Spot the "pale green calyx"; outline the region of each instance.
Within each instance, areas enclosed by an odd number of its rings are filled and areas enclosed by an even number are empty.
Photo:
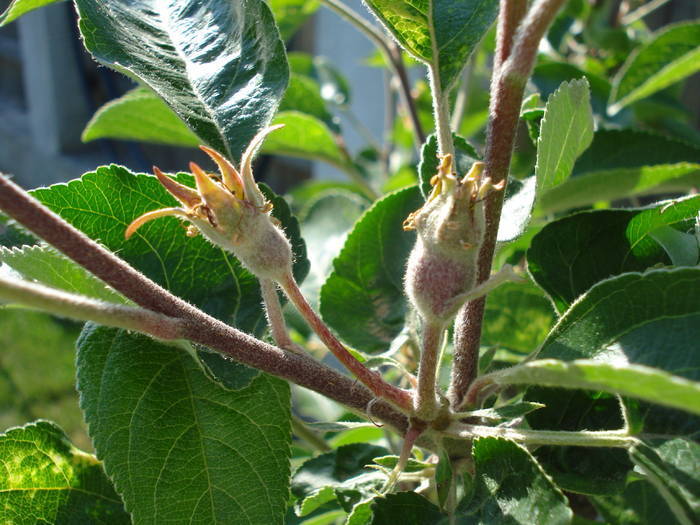
[[[173,180],[154,167],[154,173],[164,188],[181,203],[181,207],[167,208],[148,212],[135,219],[126,229],[125,235],[128,240],[145,222],[164,216],[175,216],[188,221],[193,225],[188,230],[188,235],[195,235],[200,232],[213,243],[232,253],[258,278],[269,279],[279,282],[291,273],[292,255],[290,243],[276,220],[270,214],[272,207],[255,183],[252,172],[252,158],[266,135],[282,126],[274,126],[264,130],[254,137],[241,159],[241,173],[219,153],[207,146],[200,146],[218,165],[221,180],[217,180],[206,173],[194,162],[190,162],[190,169],[195,178],[196,190]]]

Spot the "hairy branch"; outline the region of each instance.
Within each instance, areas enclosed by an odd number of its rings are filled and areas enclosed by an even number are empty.
[[[80,321],[92,321],[109,326],[142,332],[166,340],[182,339],[184,331],[182,320],[140,308],[110,303],[74,294],[33,283],[19,280],[10,280],[0,276],[0,302],[14,303],[22,306],[47,312],[57,316]]]
[[[507,179],[510,165],[524,89],[533,67],[540,41],[565,0],[538,0],[531,8],[519,26],[517,22],[523,15],[522,0],[502,0],[499,18],[496,57],[495,63],[501,67],[494,67],[491,91],[490,111],[485,156],[486,168],[483,175],[495,184]],[[455,323],[454,361],[449,396],[453,407],[459,406],[476,374],[485,301],[483,297],[465,305],[458,314]],[[486,232],[479,259],[479,282],[485,281],[490,275],[503,201],[504,192],[491,192],[486,201]]]
[[[407,418],[387,403],[376,399],[373,393],[355,381],[305,356],[280,349],[258,340],[208,315],[168,292],[59,217],[4,176],[0,176],[0,209],[83,267],[143,308],[180,319],[183,338],[206,346],[240,362],[308,388],[364,414],[371,404],[371,416],[387,423],[403,434],[408,426]]]

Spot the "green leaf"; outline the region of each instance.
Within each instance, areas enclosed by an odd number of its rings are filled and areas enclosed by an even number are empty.
[[[612,200],[651,192],[662,184],[672,182],[686,175],[697,174],[700,170],[700,148],[663,136],[627,129],[625,130],[600,130],[596,132],[592,143],[575,164],[572,177],[565,182],[543,194],[540,201],[540,208],[544,214],[589,205],[596,202]]]
[[[90,237],[96,239],[127,262],[172,292],[217,317],[228,321],[245,331],[258,334],[265,324],[257,280],[233,256],[214,246],[200,236],[195,238],[187,237],[179,220],[172,218],[163,218],[144,225],[128,242],[124,237],[125,228],[133,219],[148,211],[177,204],[154,177],[130,172],[124,168],[113,165],[100,168],[66,184],[59,184],[31,192],[39,200]],[[283,228],[291,234],[293,246],[297,246],[297,265],[305,265],[305,254],[299,250],[300,241],[295,239],[293,223],[283,221]],[[180,173],[176,180],[192,186],[192,176]],[[282,212],[286,204],[275,201],[274,214]],[[113,195],[119,195],[119,200],[112,199]],[[285,220],[286,214],[280,216]]]
[[[268,4],[274,15],[281,36],[284,41],[289,40],[296,32],[303,23],[316,11],[320,4],[319,0],[268,0]]]
[[[576,360],[567,362],[551,359],[533,361],[501,371],[493,379],[500,384],[529,384],[576,389],[576,388],[600,391],[634,397],[666,406],[700,414],[700,382],[690,381],[650,367],[626,363],[618,364],[587,360]]]
[[[16,271],[25,279],[39,282],[48,286],[114,303],[124,303],[128,302],[123,296],[95,277],[82,267],[50,247],[43,245],[35,245],[12,249],[0,248],[0,263],[5,263]]]
[[[340,106],[348,105],[350,101],[350,87],[346,78],[326,58],[318,56],[314,56],[307,53],[297,52],[289,52],[287,56],[289,63],[290,70],[294,73],[312,78],[316,81],[321,88],[321,95],[325,101]]]
[[[563,82],[570,81],[577,79],[586,79],[589,85],[591,98],[590,104],[594,112],[599,115],[606,115],[607,102],[610,94],[611,86],[607,79],[587,72],[571,64],[560,62],[552,62],[548,61],[537,65],[534,69],[531,80],[539,91],[542,98],[547,99],[558,89]]]
[[[494,21],[498,11],[498,3],[493,0],[424,0],[420,2],[405,0],[367,0],[366,3],[386,28],[409,53],[417,59],[428,64],[437,75],[443,92],[447,92],[455,83],[473,50]]]
[[[88,325],[78,341],[78,388],[89,431],[100,459],[136,523],[160,523],[181,521],[184,516],[202,523],[281,523],[288,497],[290,426],[290,389],[285,382],[262,374],[243,390],[232,391],[208,378],[189,354],[180,349],[162,344],[144,336],[113,329]]]
[[[472,451],[476,472],[476,489],[466,512],[477,514],[480,519],[479,523],[502,523],[530,525],[536,523],[545,523],[552,525],[570,523],[572,516],[565,497],[526,449],[510,441],[497,438],[479,438],[474,441]]]
[[[668,318],[688,318],[700,314],[700,268],[655,269],[642,273],[628,273],[602,281],[587,292],[565,313],[546,339],[537,357],[569,360],[590,358],[603,359],[611,363],[634,363],[658,366],[663,364],[646,362],[639,356],[634,360],[634,348],[620,345],[611,346],[632,329],[657,320]],[[664,351],[660,347],[657,352]]]
[[[421,193],[426,200],[431,193],[432,187],[430,182],[433,176],[437,174],[438,168],[440,162],[437,155],[438,149],[436,134],[431,134],[427,139],[421,150],[421,158],[418,169]],[[456,161],[453,166],[457,173],[463,176],[469,171],[472,165],[479,157],[474,147],[470,144],[462,137],[453,133],[453,138],[455,149]]]
[[[415,233],[403,231],[402,225],[407,216],[421,206],[422,200],[417,186],[390,194],[378,201],[361,217],[348,237],[340,254],[333,262],[333,271],[321,289],[320,300],[320,311],[325,321],[349,344],[363,351],[372,353],[386,350],[403,328],[405,315],[408,308],[403,289],[403,277],[406,261],[415,241]]]
[[[638,444],[629,449],[630,458],[658,490],[680,523],[690,525],[700,522],[700,445],[691,441],[680,439],[676,439],[663,442],[660,446],[653,448],[643,443]]]
[[[675,523],[676,519],[665,501],[653,485],[644,479],[632,479],[621,494],[612,496],[608,493],[603,497],[599,496],[591,499],[596,508],[607,523],[618,523],[622,525],[644,525],[660,523]]]
[[[161,98],[147,88],[137,88],[114,100],[109,102],[100,108],[93,116],[84,129],[81,139],[85,142],[103,138],[121,139],[164,144],[178,146],[195,147],[201,142],[198,138]]]
[[[585,78],[563,83],[548,99],[541,124],[537,148],[537,161],[535,170],[537,179],[538,193],[546,191],[560,184],[569,178],[576,160],[588,147],[593,139],[594,125],[588,83]]]
[[[305,516],[326,503],[337,500],[347,512],[364,497],[371,495],[382,486],[386,477],[375,469],[365,467],[372,464],[373,458],[386,455],[388,451],[384,448],[363,443],[358,443],[340,447],[332,452],[320,455],[303,463],[292,477],[291,487],[292,493],[297,499],[295,510],[299,516]]]
[[[307,206],[302,227],[303,237],[308,247],[308,251],[311,258],[311,266],[310,273],[303,285],[302,289],[308,300],[314,304],[318,304],[318,298],[321,287],[326,280],[331,270],[333,260],[343,247],[347,234],[352,228],[355,222],[366,208],[368,203],[355,194],[345,191],[336,191],[323,194]]]
[[[537,287],[529,283],[504,283],[489,294],[484,317],[484,326],[482,336],[482,344],[508,348],[516,351],[528,353],[536,349],[545,338],[555,321],[555,315],[550,303]]]
[[[374,499],[371,504],[372,520],[371,525],[393,525],[397,524],[408,525],[435,525],[439,523],[447,523],[447,517],[441,513],[437,507],[423,496],[413,492],[401,492],[394,494],[389,494]]]
[[[689,22],[664,27],[662,31],[655,34],[653,38],[638,49],[629,57],[614,79],[610,111],[613,114],[632,103],[647,97],[687,77],[700,70],[700,22]]]
[[[296,111],[287,111],[278,113],[272,124],[285,124],[284,128],[278,130],[268,136],[260,151],[264,153],[289,156],[324,161],[342,170],[352,169],[350,165],[350,161],[346,154],[341,150],[333,133],[324,122],[312,116]]]
[[[521,402],[508,405],[506,405],[494,408],[480,409],[469,412],[469,417],[478,417],[491,420],[500,421],[516,419],[535,411],[544,407],[542,403]]]
[[[130,517],[124,510],[122,502],[95,457],[74,447],[60,428],[53,423],[46,421],[38,421],[18,428],[14,428],[0,435],[0,456],[2,460],[0,476],[0,518],[5,523],[23,524],[38,523],[68,523],[127,524],[131,523]]]
[[[58,2],[60,0],[13,0],[4,12],[0,16],[0,27],[10,23],[18,18],[31,11],[38,8]]]
[[[322,122],[334,133],[338,133],[340,130],[338,125],[333,116],[327,109],[325,100],[321,95],[321,89],[317,82],[312,78],[307,76],[291,73],[289,81],[289,85],[279,106],[279,111],[283,112],[296,111],[314,117]]]
[[[98,0],[76,0],[80,18],[79,26],[86,47],[99,62],[136,77],[152,88],[203,141],[237,161],[254,135],[269,123],[286,88],[289,74],[284,48],[269,8],[260,0],[248,0],[234,3],[211,0],[158,1],[144,0],[137,3],[127,0],[115,0],[108,3]]]
[[[662,226],[648,234],[662,247],[669,257],[674,266],[693,266],[697,264],[700,254],[698,244],[698,240],[695,235],[679,231],[669,226]]]
[[[549,294],[558,310],[562,312],[578,297],[599,281],[625,272],[641,271],[659,264],[668,264],[670,261],[661,245],[657,242],[655,235],[662,228],[675,225],[682,226],[700,212],[700,197],[694,197],[659,203],[647,208],[602,210],[578,213],[550,223],[534,236],[527,254],[529,271],[536,282]]]
[[[419,472],[429,468],[435,468],[435,464],[417,460],[410,457],[403,471],[404,472]],[[395,468],[399,460],[399,456],[393,455],[388,455],[375,458],[372,460],[377,464],[389,470]]]

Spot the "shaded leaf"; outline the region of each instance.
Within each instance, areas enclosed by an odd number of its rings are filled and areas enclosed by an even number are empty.
[[[598,76],[583,70],[571,64],[562,62],[552,62],[548,61],[537,65],[534,69],[531,80],[539,91],[542,98],[547,99],[556,91],[563,82],[570,81],[577,79],[586,79],[589,85],[591,98],[590,103],[594,112],[599,115],[605,115],[611,88],[610,84],[606,78]]]
[[[378,201],[361,217],[348,237],[340,254],[333,262],[333,270],[321,289],[320,310],[325,321],[350,345],[366,352],[376,352],[386,350],[403,328],[407,305],[403,289],[403,277],[406,261],[415,241],[415,233],[403,231],[402,224],[408,215],[421,206],[422,201],[418,188],[413,187],[390,194]]]
[[[700,22],[690,22],[668,26],[655,34],[653,38],[631,54],[614,79],[610,111],[614,114],[627,105],[647,97],[691,75],[700,69]]]
[[[550,213],[591,204],[595,202],[611,200],[650,192],[661,185],[679,179],[682,187],[682,176],[700,173],[700,148],[668,137],[628,129],[624,130],[600,130],[595,132],[592,144],[581,156],[574,166],[572,177],[565,182],[543,194],[540,201],[541,212]]]
[[[457,80],[471,53],[496,18],[498,10],[498,3],[492,0],[467,1],[463,0],[430,0],[419,2],[404,0],[367,0],[367,5],[387,29],[408,52],[416,58],[428,64],[437,73],[442,90],[446,93]]]
[[[393,525],[399,523],[403,525],[435,525],[439,523],[447,523],[447,516],[442,514],[438,508],[423,496],[413,492],[402,492],[394,494],[389,494],[374,499],[371,504],[372,519],[370,523],[374,525]]]
[[[10,23],[25,14],[35,9],[58,2],[60,0],[12,0],[12,1],[5,11],[0,16],[0,27]]]
[[[593,139],[594,125],[588,83],[585,78],[563,83],[548,99],[541,124],[537,147],[537,161],[535,170],[537,179],[538,193],[546,191],[564,182],[570,175],[576,160],[588,147]]]
[[[675,517],[658,491],[651,483],[643,479],[633,479],[627,486],[621,494],[613,496],[607,493],[604,497],[599,496],[592,499],[593,504],[607,522],[623,525],[645,525],[655,523],[675,523]]]
[[[682,226],[686,221],[695,217],[700,209],[700,197],[694,197],[659,203],[646,208],[611,210],[599,210],[579,213],[547,224],[533,239],[527,254],[528,269],[534,279],[549,295],[560,312],[596,283],[611,276],[631,271],[641,271],[658,264],[667,264],[671,261],[653,235],[661,228],[674,225]]]
[[[675,439],[661,444],[655,449],[643,443],[638,444],[629,449],[629,453],[632,460],[658,490],[679,522],[683,524],[692,524],[700,521],[700,445],[687,440]]]
[[[150,90],[145,88],[137,88],[114,100],[109,102],[100,108],[93,116],[84,129],[81,139],[86,142],[102,138],[108,138],[157,143],[178,146],[195,147],[201,142],[198,138],[174,112],[167,106],[163,100]]]
[[[123,296],[95,277],[82,267],[50,247],[43,245],[36,245],[10,249],[0,248],[0,263],[5,263],[21,275],[24,279],[38,282],[51,287],[113,303],[124,303],[128,302]]]
[[[417,460],[413,458],[409,458],[403,472],[418,472],[430,468],[435,468],[435,464]],[[383,456],[374,458],[373,461],[377,464],[389,470],[393,469],[398,464],[399,456],[393,455]]]
[[[498,421],[517,419],[534,411],[542,408],[545,406],[540,403],[524,402],[520,402],[509,405],[506,405],[494,408],[481,409],[472,411],[469,412],[469,417],[478,417],[491,420]]]
[[[211,0],[160,1],[146,0],[136,3],[126,0],[115,0],[108,3],[95,0],[75,0],[80,16],[79,26],[85,46],[99,62],[137,77],[155,91],[203,141],[237,161],[254,135],[269,123],[284,92],[289,78],[284,48],[269,8],[261,0],[248,0],[236,3]]]
[[[40,523],[66,523],[127,524],[131,523],[130,517],[124,510],[122,502],[96,458],[74,447],[60,428],[53,423],[46,421],[38,421],[18,428],[14,428],[0,435],[0,456],[2,463],[0,470],[0,519],[5,523],[21,524]]]
[[[330,103],[341,106],[349,104],[350,100],[350,88],[349,83],[345,77],[340,73],[336,67],[325,58],[320,56],[314,56],[307,53],[297,52],[289,52],[287,56],[289,62],[290,70],[294,73],[310,77],[316,81],[321,88],[320,93],[324,100]]]
[[[573,516],[565,497],[526,449],[510,441],[496,438],[479,438],[474,441],[472,450],[476,471],[476,486],[472,499],[469,503],[467,512],[478,516],[481,523],[525,524],[542,523],[553,524],[568,524]]]
[[[281,523],[288,496],[290,425],[289,386],[280,380],[262,374],[243,390],[232,391],[209,379],[188,353],[174,347],[164,345],[147,337],[118,330],[88,325],[78,341],[78,386],[81,396],[81,403],[97,453],[136,523],[159,523],[181,520],[184,515],[200,523]]]
[[[309,460],[302,464],[292,477],[291,487],[293,495],[298,499],[295,508],[298,515],[305,516],[327,502],[337,500],[346,511],[350,511],[354,505],[366,496],[372,495],[385,482],[385,476],[376,470],[365,466],[371,465],[375,457],[387,455],[388,451],[384,448],[363,443],[359,443],[340,447],[332,452],[326,453]]]
[[[328,110],[324,99],[321,95],[321,88],[313,78],[298,74],[292,73],[290,76],[289,85],[279,106],[279,112],[296,111],[316,118],[324,123],[332,132],[337,133],[340,131],[339,127],[333,116]]]

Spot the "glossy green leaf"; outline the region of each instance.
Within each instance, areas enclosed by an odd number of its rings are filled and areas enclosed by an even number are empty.
[[[80,18],[79,26],[85,46],[99,62],[137,77],[154,90],[203,141],[237,161],[254,135],[269,123],[285,90],[288,79],[288,69],[283,45],[268,5],[260,0],[247,0],[235,3],[212,0],[159,1],[144,0],[137,3],[127,0],[113,0],[108,3],[98,0],[76,0]]]
[[[695,217],[700,210],[700,197],[693,197],[660,203],[646,208],[590,211],[569,216],[548,224],[533,238],[527,256],[529,270],[534,280],[549,294],[558,310],[562,312],[578,297],[599,281],[628,271],[641,271],[659,264],[669,264],[670,260],[654,235],[659,229],[675,225],[682,226],[686,221]]]
[[[640,359],[633,359],[625,354],[635,350],[620,345],[610,346],[634,328],[664,318],[684,318],[700,315],[700,268],[655,269],[642,273],[628,273],[600,282],[579,299],[565,314],[551,332],[544,343],[537,357],[570,360],[592,358],[603,359],[610,363],[626,363],[651,364]]]
[[[625,130],[600,130],[595,133],[591,146],[584,152],[574,166],[572,177],[565,182],[543,194],[540,201],[541,212],[549,213],[589,205],[596,202],[612,200],[651,192],[662,184],[671,182],[684,176],[700,173],[700,148],[680,141],[659,135],[627,129]]]
[[[214,316],[230,321],[238,327],[249,332],[259,333],[265,323],[257,281],[235,258],[212,245],[201,236],[194,238],[187,237],[180,221],[173,218],[163,218],[144,225],[128,242],[124,237],[125,228],[134,219],[145,212],[177,204],[154,177],[130,172],[124,168],[112,165],[84,175],[81,179],[33,191],[33,195],[62,217],[92,238],[97,239],[110,250],[119,253],[120,257],[175,294],[193,303]],[[282,213],[283,226],[292,238],[292,244],[298,248],[301,242],[286,214]],[[176,179],[192,186],[192,176],[180,173]],[[297,266],[306,264],[305,254],[297,250]],[[286,204],[277,201],[273,213],[282,212]],[[113,200],[113,195],[120,195],[120,200]]]
[[[418,2],[406,0],[367,0],[366,3],[386,28],[411,55],[429,65],[433,71],[437,73],[442,90],[446,92],[454,85],[471,53],[496,18],[499,4],[493,0],[425,0]]]
[[[280,129],[269,135],[261,149],[263,153],[283,155],[323,161],[344,170],[351,169],[349,159],[339,146],[334,134],[324,122],[310,115],[295,111],[287,111],[278,113],[272,124],[284,124],[284,128]]]
[[[537,161],[535,171],[537,179],[538,193],[546,191],[564,182],[570,175],[576,160],[588,147],[593,139],[594,125],[588,83],[584,78],[563,83],[548,99],[541,124],[537,148]]]
[[[494,438],[479,438],[474,441],[472,451],[476,472],[476,487],[473,495],[466,508],[468,514],[476,514],[480,520],[476,523],[502,523],[530,525],[535,523],[560,524],[568,524],[573,516],[566,498],[526,449],[510,441]]]
[[[418,169],[421,193],[426,200],[431,192],[432,187],[430,183],[433,176],[437,174],[438,168],[440,162],[437,155],[438,147],[436,134],[431,134],[427,139],[421,150],[421,158]],[[452,168],[460,175],[464,176],[469,170],[474,162],[479,159],[478,154],[473,146],[462,137],[453,133],[453,139],[455,147],[456,161]]]
[[[200,523],[281,523],[288,497],[290,425],[289,386],[280,380],[261,374],[245,389],[233,391],[208,378],[188,353],[178,348],[162,344],[144,336],[113,329],[88,325],[78,341],[78,389],[81,395],[81,403],[97,453],[136,523],[159,523],[181,521],[184,515],[190,521]]]
[[[150,90],[145,88],[137,88],[102,106],[95,114],[88,123],[82,134],[82,140],[86,142],[103,138],[108,138],[157,143],[178,146],[195,147],[201,142],[198,138],[174,112],[167,106],[163,100]]]
[[[26,280],[36,281],[48,286],[114,303],[124,303],[128,302],[123,296],[95,277],[79,265],[48,246],[42,245],[35,245],[12,249],[0,248],[0,263],[5,263],[16,271]]]
[[[10,23],[25,14],[35,9],[58,2],[60,0],[12,0],[12,1],[5,11],[0,16],[0,27]]]
[[[303,23],[316,11],[320,4],[319,0],[269,0],[267,3],[272,11],[281,36],[284,41],[289,40],[296,32]]]
[[[336,501],[348,511],[365,496],[371,495],[382,486],[386,478],[384,474],[366,466],[371,465],[375,457],[386,455],[388,451],[384,448],[363,443],[358,443],[340,447],[332,452],[321,455],[307,461],[299,467],[292,478],[291,487],[292,493],[297,499],[295,510],[299,516],[307,515],[329,501]]]
[[[76,448],[58,426],[48,421],[39,421],[17,428],[11,429],[0,436],[0,521],[19,525],[39,523],[68,523],[131,524],[130,516],[125,511],[121,500],[95,457]]]
[[[470,411],[468,417],[478,417],[490,420],[497,421],[511,420],[520,418],[536,410],[543,408],[545,406],[541,403],[519,402],[510,405],[506,405],[494,408],[489,408]]]
[[[391,194],[376,202],[359,220],[347,238],[343,249],[333,263],[333,270],[321,290],[320,301],[320,311],[325,321],[350,345],[367,352],[377,352],[387,350],[391,342],[403,328],[405,316],[408,308],[403,289],[403,278],[406,261],[415,241],[415,233],[403,231],[402,224],[406,217],[421,206],[422,199],[417,186]]]
[[[623,107],[647,97],[687,77],[700,70],[700,22],[688,22],[665,27],[648,42],[643,45],[630,56],[616,76],[613,83],[610,112],[614,114]]]
[[[547,299],[537,287],[529,283],[505,283],[494,290],[489,294],[485,312],[482,336],[482,344],[502,347],[521,352],[533,352],[545,338],[555,321],[555,315],[552,307]]]
[[[629,450],[630,457],[646,477],[657,489],[665,500],[671,510],[681,524],[688,525],[700,522],[700,445],[691,441],[680,439],[674,439],[665,442],[653,448],[640,442]]]
[[[689,381],[681,377],[675,376],[654,368],[626,363],[618,364],[587,360],[576,360],[568,362],[550,359],[532,361],[500,372],[493,378],[500,384],[522,384],[594,390],[634,397],[674,408],[688,411],[700,415],[700,382]]]

